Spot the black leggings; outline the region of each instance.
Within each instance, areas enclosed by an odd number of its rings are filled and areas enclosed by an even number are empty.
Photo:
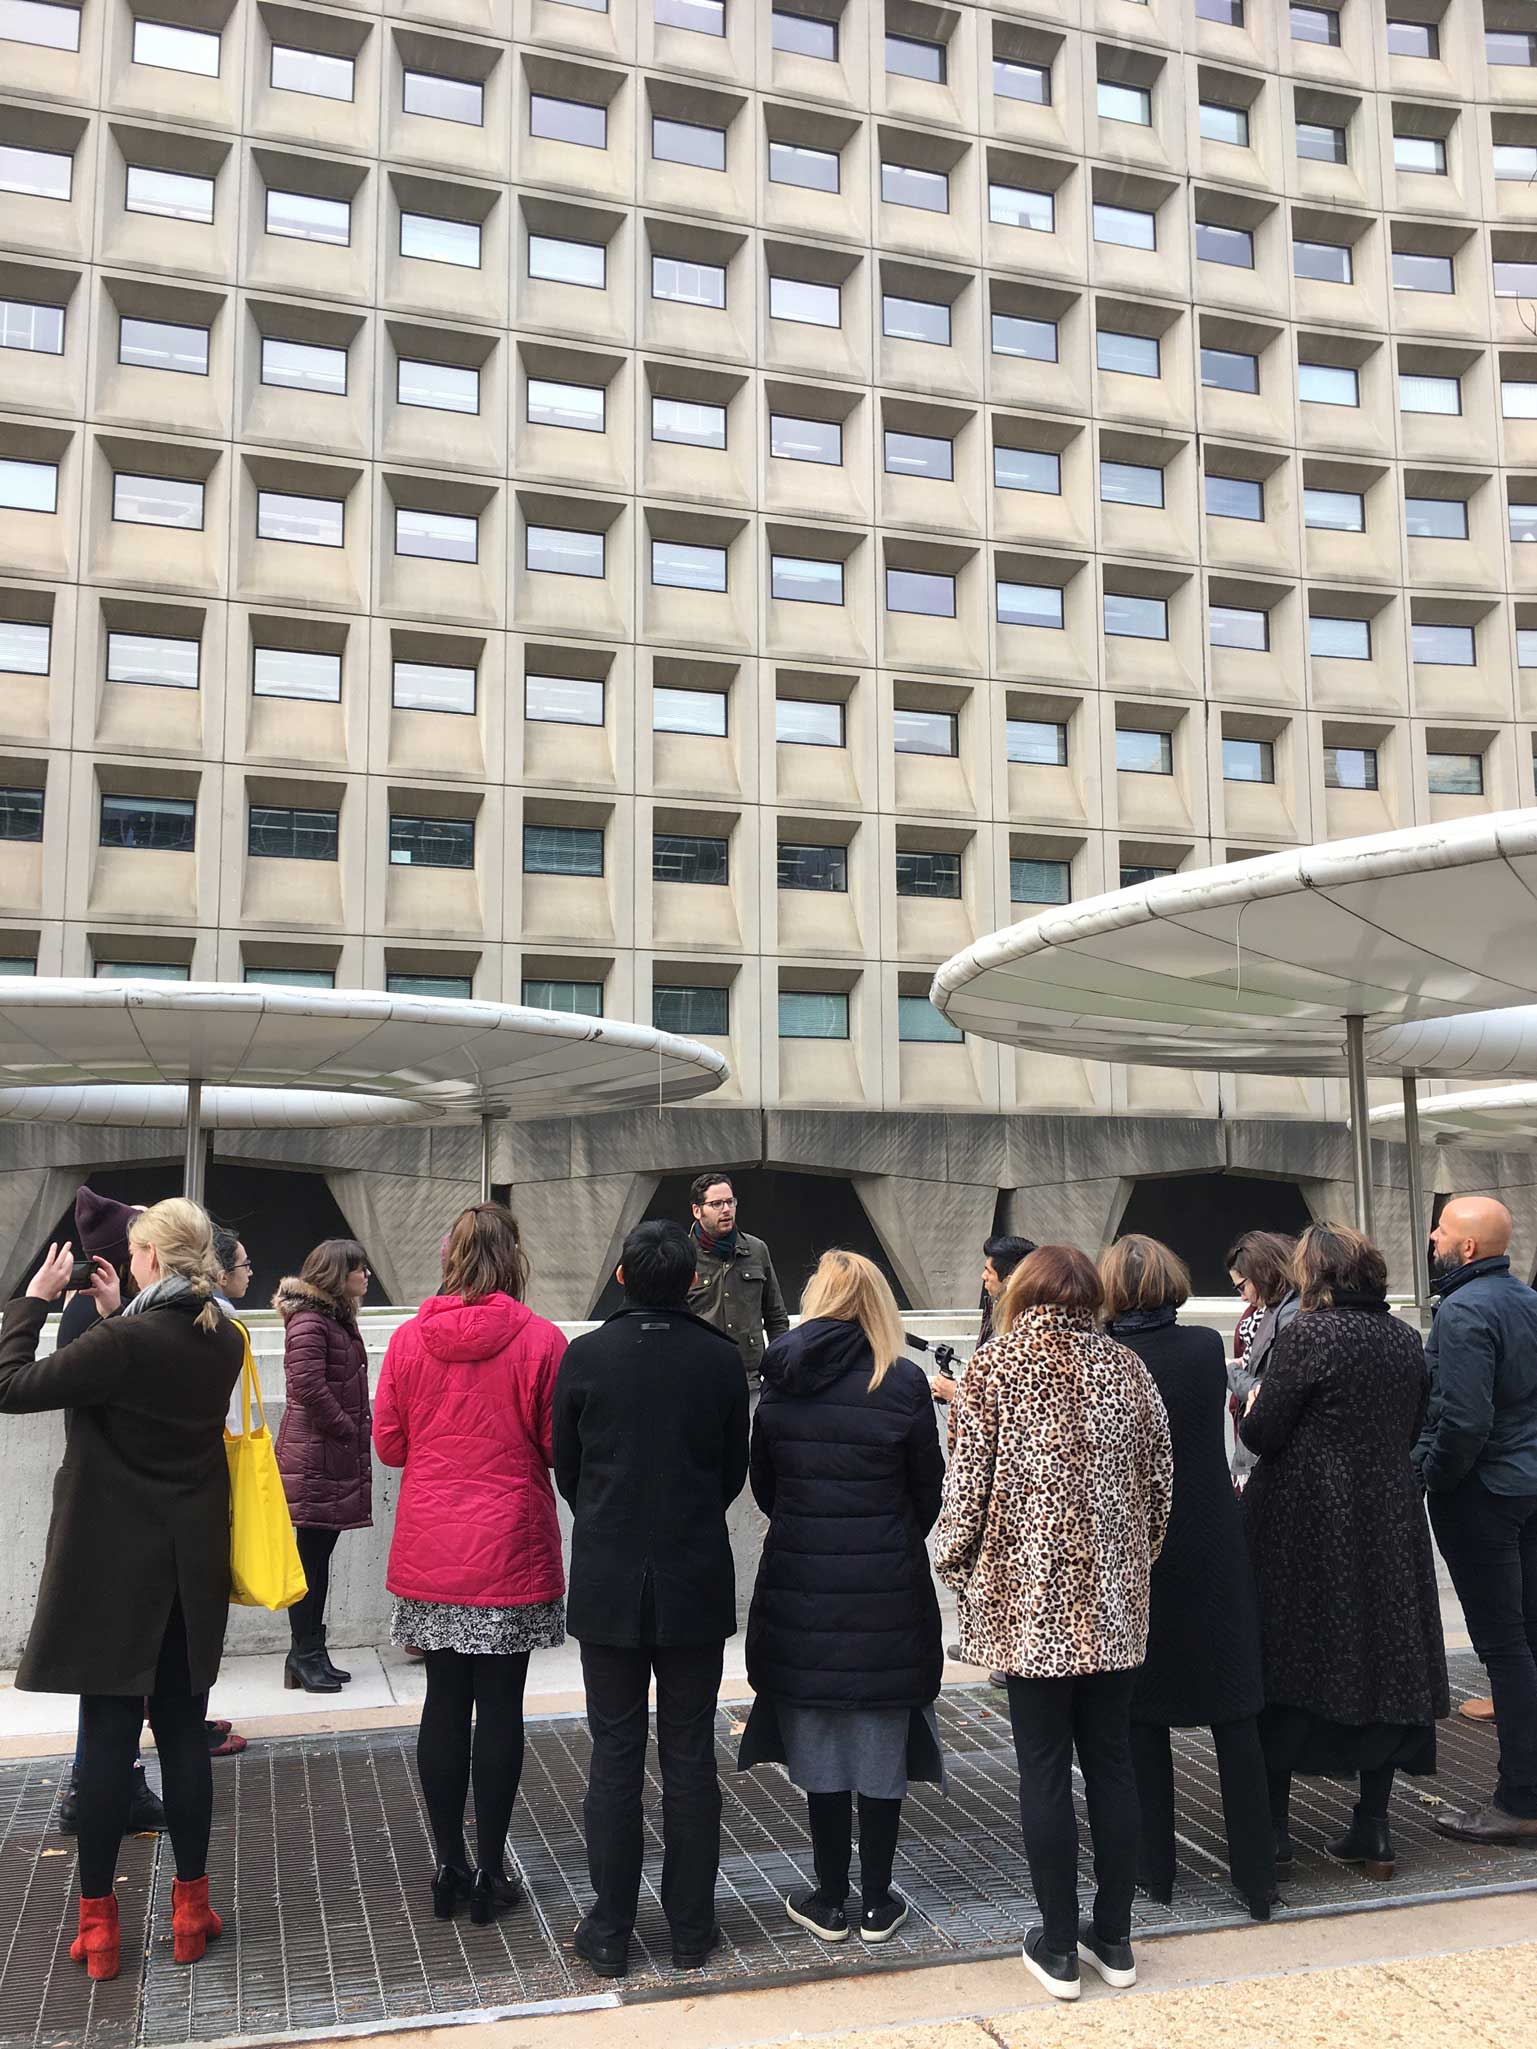
[[[419,1726],[417,1766],[439,1864],[467,1867],[464,1825],[466,1797],[473,1777],[479,1867],[495,1875],[503,1875],[506,1838],[520,1782],[524,1756],[523,1701],[529,1654],[468,1655],[453,1651],[426,1652],[426,1695]]]
[[[324,1644],[324,1619],[329,1590],[331,1558],[341,1532],[331,1529],[295,1526],[295,1538],[308,1589],[306,1595],[289,1609],[293,1648],[297,1652],[319,1650]]]
[[[1360,1771],[1358,1813],[1362,1819],[1387,1820],[1396,1767],[1388,1765]],[[1289,1809],[1292,1775],[1289,1771],[1271,1771],[1268,1776],[1269,1799],[1273,1824],[1277,1839],[1289,1833]]]
[[[847,1792],[806,1794],[818,1892],[824,1900],[840,1906],[848,1895],[851,1863],[853,1796]],[[860,1868],[862,1904],[867,1908],[883,1903],[889,1893],[902,1808],[900,1799],[875,1799],[860,1795],[858,1799]]]
[[[178,1599],[167,1622],[147,1711],[159,1753],[163,1801],[179,1879],[190,1881],[206,1875],[213,1801],[211,1756],[204,1724],[209,1694],[192,1692],[184,1618]],[[81,1896],[97,1899],[113,1891],[119,1847],[127,1822],[132,1788],[131,1771],[147,1706],[141,1697],[89,1693],[81,1698],[81,1751],[76,1783],[79,1797],[78,1867]]]

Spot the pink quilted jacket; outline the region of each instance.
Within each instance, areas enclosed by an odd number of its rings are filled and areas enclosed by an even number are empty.
[[[556,1327],[500,1292],[468,1306],[454,1295],[429,1298],[389,1341],[375,1400],[372,1442],[382,1463],[403,1470],[387,1576],[387,1588],[398,1597],[468,1606],[507,1607],[549,1602],[565,1592],[557,1514],[550,1476],[552,1393],[566,1341]]]

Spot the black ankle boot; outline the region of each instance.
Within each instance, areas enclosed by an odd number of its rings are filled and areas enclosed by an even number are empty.
[[[469,1919],[475,1925],[488,1925],[501,1913],[516,1905],[522,1894],[521,1880],[514,1874],[493,1873],[481,1867],[474,1875],[469,1904]]]
[[[451,1919],[462,1902],[470,1898],[473,1885],[472,1875],[466,1868],[449,1864],[437,1866],[432,1883],[433,1914],[439,1919]]]
[[[1386,1880],[1394,1874],[1395,1851],[1386,1817],[1363,1816],[1358,1805],[1354,1810],[1352,1825],[1345,1835],[1327,1846],[1329,1855],[1337,1860],[1361,1866],[1366,1876],[1376,1880]]]
[[[295,1648],[289,1654],[285,1662],[283,1683],[285,1690],[303,1690],[309,1693],[340,1693],[342,1682],[333,1673],[321,1650],[313,1647]]]
[[[342,1684],[350,1683],[352,1676],[351,1672],[337,1667],[331,1659],[327,1643],[327,1632],[323,1627],[320,1632],[319,1647],[319,1655],[332,1677]]]

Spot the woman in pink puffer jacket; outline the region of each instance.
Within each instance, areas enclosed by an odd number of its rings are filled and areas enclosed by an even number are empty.
[[[403,1469],[386,1585],[397,1598],[391,1640],[425,1651],[427,1690],[419,1729],[417,1766],[437,1852],[433,1911],[446,1919],[468,1898],[471,1921],[484,1925],[517,1900],[521,1884],[504,1866],[506,1839],[523,1763],[523,1698],[530,1652],[564,1642],[564,1582],[555,1498],[550,1478],[552,1394],[566,1340],[522,1301],[529,1274],[515,1219],[503,1205],[483,1202],[461,1213],[446,1241],[443,1289],[389,1340],[374,1408],[374,1446],[383,1464]],[[478,1847],[477,1869],[469,1871],[463,1828],[466,1795],[473,1777]]]

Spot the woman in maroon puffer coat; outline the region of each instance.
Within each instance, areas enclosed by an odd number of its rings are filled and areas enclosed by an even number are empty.
[[[326,1647],[325,1613],[332,1555],[341,1532],[371,1526],[372,1453],[367,1350],[357,1325],[357,1310],[371,1279],[362,1246],[350,1239],[325,1240],[308,1255],[299,1276],[282,1279],[273,1301],[285,1322],[286,1407],[275,1450],[309,1590],[289,1611],[293,1644],[283,1673],[285,1688],[336,1693],[351,1675],[332,1665]]]

